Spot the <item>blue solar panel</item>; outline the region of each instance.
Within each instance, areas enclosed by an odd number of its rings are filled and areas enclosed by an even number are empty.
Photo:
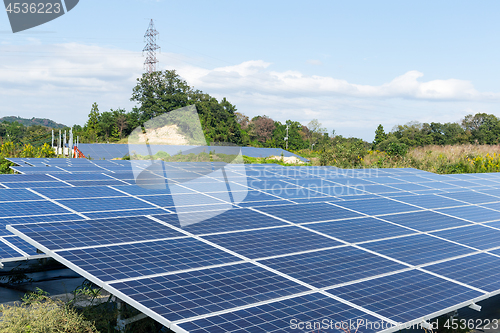
[[[65,181],[77,181],[102,180],[112,180],[112,178],[104,174],[96,173],[87,174],[83,173],[78,173],[80,174],[60,174],[53,176],[59,179]],[[102,171],[105,172],[105,170]]]
[[[500,198],[493,196],[481,193],[470,191],[462,192],[464,191],[460,192],[450,193],[444,193],[440,195],[442,196],[462,201],[464,202],[473,204],[488,203],[500,201]]]
[[[132,197],[114,197],[110,198],[100,198],[78,199],[64,199],[58,200],[58,202],[76,211],[81,212],[92,212],[105,211],[124,210],[137,209],[154,208],[154,206],[152,205]]]
[[[21,254],[17,251],[5,243],[0,240],[0,262],[2,259],[9,258],[22,257],[22,254]]]
[[[359,245],[370,250],[390,257],[412,265],[419,265],[470,253],[474,252],[472,249],[426,235],[421,234],[405,237],[379,241]]]
[[[451,207],[460,206],[464,205],[464,203],[456,200],[446,198],[433,194],[424,194],[422,195],[418,195],[399,197],[392,197],[396,200],[400,201],[417,206],[428,209]]]
[[[451,295],[440,302],[433,296],[428,304],[402,301],[414,295],[398,286],[400,280],[406,286],[412,282],[399,273],[418,265],[435,268],[437,261],[452,260],[454,267],[446,274],[455,274],[464,269],[483,272],[491,278],[477,278],[472,274],[464,274],[463,279],[477,279],[476,286],[485,285],[485,290],[496,292],[496,275],[485,268],[489,259],[474,266],[467,259],[478,251],[500,247],[498,224],[500,220],[497,204],[487,204],[489,209],[472,204],[500,201],[500,193],[486,187],[491,176],[486,174],[483,183],[476,182],[478,176],[442,176],[411,169],[357,170],[317,167],[247,166],[245,172],[257,178],[252,183],[238,173],[242,167],[226,166],[226,174],[236,181],[230,184],[236,202],[243,200],[241,205],[252,209],[233,207],[222,174],[212,172],[214,165],[194,163],[163,164],[167,175],[204,194],[199,194],[179,186],[162,190],[150,190],[108,178],[104,173],[135,185],[134,175],[130,172],[111,173],[97,167],[90,161],[53,161],[55,165],[81,174],[54,174],[77,187],[53,188],[36,188],[40,193],[96,220],[28,224],[38,220],[1,218],[2,205],[13,202],[0,202],[0,225],[22,223],[12,228],[33,240],[33,246],[18,243],[32,255],[38,245],[53,250],[68,264],[86,277],[102,283],[125,279],[122,283],[113,283],[117,297],[123,296],[135,306],[168,325],[173,320],[188,321],[179,326],[201,331],[199,324],[221,331],[290,331],[290,324],[264,316],[257,321],[258,309],[271,310],[271,304],[279,304],[287,314],[296,310],[312,319],[325,317],[322,311],[293,307],[291,299],[301,299],[313,308],[319,304],[345,307],[347,313],[360,312],[297,284],[294,278],[318,288],[335,288],[329,291],[335,295],[342,288],[351,288],[345,297],[358,302],[357,296],[364,299],[358,304],[379,313],[394,313],[393,320],[404,318],[416,319],[450,307],[459,306],[466,291],[453,288],[461,285],[432,276]],[[411,270],[417,281],[411,292],[434,292],[427,284],[430,274]],[[48,214],[63,221],[83,218],[58,207],[65,213],[39,208],[35,215]],[[381,293],[370,299],[353,290],[365,283],[376,286]],[[54,204],[19,191],[20,202],[32,214],[30,203]],[[130,161],[96,161],[98,165],[114,170],[130,168]],[[246,184],[268,189],[281,198],[254,190],[247,191]],[[247,263],[229,253],[236,253],[259,262]],[[247,268],[269,274],[269,284],[267,277],[246,272]],[[463,217],[476,222],[487,222],[488,228],[465,221]],[[205,277],[214,283],[229,281],[222,285],[206,285]],[[176,228],[202,237],[194,239]],[[385,278],[395,284],[378,285]],[[215,177],[193,179],[207,173]],[[250,307],[244,310],[234,311],[241,305]],[[33,164],[53,162],[33,160]],[[474,188],[476,192],[465,190],[463,186]],[[65,184],[51,179],[47,183]],[[196,321],[193,316],[208,316]],[[221,309],[229,313],[213,314]],[[260,265],[267,265],[271,270],[262,269]],[[233,191],[239,183],[241,191]],[[439,209],[438,213],[423,209]],[[253,276],[243,282],[239,278]],[[6,183],[17,187],[19,182]],[[442,192],[442,196],[427,193]],[[434,234],[414,234],[420,231]],[[327,298],[318,302],[318,296]],[[82,170],[100,172],[92,174]],[[195,209],[197,213],[184,213]],[[151,219],[141,215],[154,215]],[[129,216],[117,219],[108,217]],[[227,252],[216,247],[228,248]],[[291,225],[298,222],[302,227]]]
[[[389,215],[383,216],[383,220],[392,222],[411,228],[424,232],[429,231],[442,229],[449,228],[466,225],[470,225],[471,223],[452,217],[440,214],[430,211],[418,211],[420,212],[405,213],[401,214]]]
[[[133,217],[91,220],[64,222],[56,222],[40,224],[27,224],[14,226],[17,230],[27,235],[32,239],[44,246],[51,249],[59,249],[90,246],[151,240],[184,236],[184,234],[143,216],[138,217]]]
[[[55,188],[37,188],[35,191],[51,199],[68,199],[89,198],[106,197],[127,196],[124,194],[111,188],[105,187],[70,187],[65,189]]]
[[[237,257],[197,240],[189,238],[182,238],[133,244],[109,246],[57,252],[60,256],[103,281],[109,281],[128,278],[145,276],[176,271],[240,261]]]
[[[118,180],[111,179],[109,180],[93,180],[83,181],[85,180],[79,181],[68,181],[66,182],[74,186],[112,186],[116,185],[118,186],[122,185],[133,184],[130,182],[126,182]]]
[[[93,212],[85,212],[85,216],[91,219],[109,218],[122,217],[143,216],[150,215],[165,214],[166,210],[159,208],[153,208],[149,209],[144,209],[124,210],[126,209],[113,211]]]
[[[30,256],[39,254],[34,247],[19,237],[15,236],[7,236],[2,238],[4,239],[4,240],[13,245]]]
[[[40,200],[43,198],[25,189],[0,189],[0,202],[11,201],[23,201],[36,200]]]
[[[479,292],[463,286],[420,271],[408,271],[400,273],[329,290],[329,292],[349,301],[397,322],[403,323],[422,317],[483,295]]]
[[[378,275],[397,270],[406,268],[407,267],[395,262],[353,247],[342,247],[333,249],[270,259],[261,261],[261,263],[274,269],[319,288],[326,287]]]
[[[377,198],[377,199],[343,202],[336,202],[335,204],[364,214],[371,215],[391,214],[396,213],[406,212],[419,210],[419,208],[402,203],[392,200],[384,198]]]
[[[291,222],[298,223],[302,223],[335,220],[362,216],[360,214],[341,208],[325,203],[314,203],[312,204],[305,204],[295,205],[259,207],[258,210]]]
[[[414,231],[387,223],[371,217],[366,217],[364,218],[360,218],[329,222],[306,224],[305,227],[309,228],[347,242],[354,243],[397,236],[415,233]]]
[[[305,287],[250,263],[241,264],[163,276],[113,284],[111,286],[119,289],[126,295],[172,321],[206,314],[227,309],[291,295],[309,290]]]
[[[58,214],[63,214],[71,212],[51,202],[43,201],[27,201],[23,202],[0,202],[0,217],[13,217],[26,216],[37,215]]]
[[[54,181],[54,178],[51,177],[47,175],[28,175],[0,174],[0,183],[11,183],[28,182],[49,181]]]
[[[374,317],[319,293],[314,293],[258,306],[251,308],[183,323],[178,325],[183,329],[192,333],[233,332],[288,332],[292,329],[300,331],[304,330],[318,332],[330,331],[335,329],[335,322],[338,326],[344,323],[359,323],[354,325],[351,332],[368,333],[377,331],[364,324],[369,323],[380,323],[380,319]],[[325,329],[325,322],[329,324]]]
[[[500,212],[478,206],[469,206],[465,207],[460,207],[443,209],[439,209],[438,211],[452,216],[464,219],[469,221],[476,222],[485,222],[489,221],[500,220]]]
[[[197,221],[201,221],[197,223],[184,226],[183,230],[196,234],[205,234],[232,231],[253,229],[260,228],[278,226],[288,225],[288,224],[271,217],[246,209],[234,209],[227,211],[223,211],[220,215],[204,220],[207,216],[205,212],[195,213],[185,213],[183,219]],[[159,215],[155,217],[176,227],[182,227],[180,223],[177,214],[171,214],[169,215]]]
[[[479,249],[484,250],[500,246],[500,230],[494,229],[479,225],[474,225],[465,227],[435,232],[433,234],[440,237],[456,242],[470,246]]]
[[[191,206],[221,204],[221,201],[206,195],[202,194],[194,193],[189,194],[175,194],[175,202],[178,206],[193,205]],[[161,207],[170,207],[174,206],[174,197],[171,195],[157,195],[153,196],[138,196],[141,198],[153,204],[157,205]],[[211,194],[211,196],[218,196],[215,194]],[[224,194],[227,196],[227,193]]]
[[[290,226],[290,227],[279,228],[251,231],[205,236],[204,238],[212,242],[252,259],[286,254],[336,246],[344,244],[314,233],[297,227]]]
[[[69,187],[71,186],[63,182],[57,181],[48,181],[46,182],[31,182],[11,183],[4,183],[4,185],[11,189],[18,188],[29,188],[50,187]]]
[[[492,292],[500,289],[500,272],[498,268],[500,265],[500,258],[498,257],[483,253],[473,255],[425,267],[425,269],[432,272],[480,289],[490,292]]]

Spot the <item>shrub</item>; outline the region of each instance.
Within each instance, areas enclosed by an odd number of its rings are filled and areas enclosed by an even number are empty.
[[[79,314],[71,307],[60,301],[55,301],[46,296],[44,292],[38,291],[37,292],[26,296],[21,304],[13,306],[0,306],[0,311],[2,315],[2,319],[0,322],[0,333],[33,333],[37,332],[52,333],[96,333],[98,332],[93,323],[85,319],[83,315]]]

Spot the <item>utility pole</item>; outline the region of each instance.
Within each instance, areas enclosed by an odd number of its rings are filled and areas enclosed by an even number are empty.
[[[157,71],[157,65],[159,62],[156,56],[156,50],[159,50],[160,48],[156,43],[157,35],[158,37],[159,33],[155,28],[152,18],[148,28],[144,36],[146,43],[147,43],[143,50],[143,54],[147,51],[147,56],[144,65],[144,69],[150,74]]]
[[[289,131],[289,125],[287,125],[286,128],[286,137],[284,139],[286,143],[286,150],[288,150],[288,145],[289,135],[288,137]]]

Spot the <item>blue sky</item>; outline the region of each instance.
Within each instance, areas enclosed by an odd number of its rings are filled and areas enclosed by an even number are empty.
[[[0,15],[0,116],[45,117],[70,125],[84,123],[93,102],[98,102],[101,111],[122,107],[130,110],[134,104],[129,99],[137,78],[143,71],[143,36],[152,17],[160,34],[159,44],[163,50],[159,56],[161,69],[174,69],[194,87],[219,98],[226,97],[243,113],[252,116],[265,114],[279,121],[293,119],[305,124],[316,117],[328,130],[346,136],[356,136],[371,141],[380,122],[388,131],[395,125],[411,121],[430,122],[456,122],[469,113],[484,112],[500,115],[499,48],[499,2],[431,1],[266,1],[222,1],[82,0],[72,11],[55,20],[24,32],[12,34],[6,12]]]

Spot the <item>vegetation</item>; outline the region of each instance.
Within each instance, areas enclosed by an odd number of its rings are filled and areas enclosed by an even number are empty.
[[[59,129],[60,128],[66,128],[67,126],[55,122],[49,119],[43,118],[38,118],[32,117],[34,118],[29,119],[13,116],[6,116],[8,117],[4,117],[0,118],[0,123],[5,122],[9,123],[16,122],[21,124],[27,127],[32,126],[42,126]]]
[[[120,309],[110,295],[102,295],[102,289],[86,281],[73,292],[73,298],[66,300],[51,298],[48,293],[38,288],[33,292],[29,292],[22,297],[21,301],[11,306],[0,305],[0,333],[34,333],[38,332],[51,333],[113,333],[118,332],[115,328],[119,315],[123,318],[130,318],[140,313],[136,310],[124,304]],[[149,317],[126,325],[126,332],[143,333],[172,332]]]

